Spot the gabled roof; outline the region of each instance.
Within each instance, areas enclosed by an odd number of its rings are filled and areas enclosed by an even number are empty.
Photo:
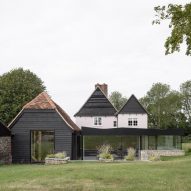
[[[148,113],[138,100],[134,95],[130,95],[132,96],[127,100],[126,104],[122,107],[120,111],[117,112],[117,114],[148,114]]]
[[[0,121],[0,137],[5,136],[10,136],[11,134],[10,130],[2,123]]]
[[[22,109],[56,109],[56,105],[55,104],[48,94],[45,92],[40,93],[37,97],[36,97],[28,103],[22,107],[24,108]]]
[[[78,116],[113,116],[117,111],[110,101],[108,99],[101,89],[98,87],[97,87],[85,103],[78,112],[74,115],[75,117]]]
[[[27,110],[40,109],[38,110],[48,109],[55,110],[61,117],[72,130],[76,131],[80,131],[80,128],[76,125],[65,111],[58,105],[54,102],[46,92],[42,92],[35,98],[24,106],[23,107],[23,108],[19,113],[13,120],[9,125],[10,128],[21,115],[22,113],[25,109]]]

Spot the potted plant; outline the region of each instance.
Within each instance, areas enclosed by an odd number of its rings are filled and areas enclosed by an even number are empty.
[[[45,158],[45,164],[62,164],[67,163],[70,159],[70,157],[67,157],[67,156],[66,152],[59,152],[59,153],[46,155],[48,156]]]
[[[98,149],[98,153],[100,153],[98,155],[99,161],[106,162],[111,162],[115,159],[113,159],[113,155],[111,154],[112,148],[109,144],[105,144],[101,145]]]

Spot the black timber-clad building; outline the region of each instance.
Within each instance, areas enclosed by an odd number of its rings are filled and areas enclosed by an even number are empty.
[[[10,131],[1,121],[0,124],[0,137],[4,137],[11,136],[11,132]]]
[[[77,144],[77,136],[80,130],[78,127],[71,119],[62,108],[57,105],[49,96],[46,92],[43,92],[30,102],[24,106],[20,112],[10,124],[9,127],[11,129],[12,137],[12,155],[13,163],[24,163],[39,162],[43,162],[47,154],[56,153],[65,151],[71,159],[77,159],[78,155]]]

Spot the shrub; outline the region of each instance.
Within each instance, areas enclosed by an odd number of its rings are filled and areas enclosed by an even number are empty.
[[[50,154],[45,157],[47,158],[55,158],[55,155],[54,154]]]
[[[98,153],[99,153],[98,157],[102,159],[113,159],[113,155],[111,153],[112,149],[111,145],[107,144],[104,144],[99,147],[98,148]]]
[[[51,154],[47,155],[46,159],[47,158],[55,158],[62,159],[66,158],[67,155],[66,152],[59,152],[55,154]]]
[[[60,152],[55,154],[55,158],[63,159],[67,156],[66,153],[67,152]]]
[[[160,155],[157,153],[153,153],[149,155],[148,159],[151,161],[160,161]]]
[[[128,154],[123,158],[126,160],[131,160],[131,161],[135,160],[135,154],[136,152],[134,148],[128,148],[127,150]]]
[[[191,152],[191,143],[183,143],[182,145],[182,149],[187,153]]]

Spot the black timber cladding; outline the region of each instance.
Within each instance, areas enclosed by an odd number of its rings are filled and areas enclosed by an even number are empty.
[[[101,91],[99,87],[97,87],[90,97],[85,103],[82,107],[75,115],[76,116],[108,116],[112,116],[117,112],[113,105],[110,102],[103,92]]]
[[[71,157],[72,159],[72,138],[73,132],[71,128],[69,127],[55,110],[44,110],[46,109],[40,110],[39,109],[27,110],[25,109],[16,121],[11,128],[11,132],[13,136],[12,141],[12,153],[13,163],[30,163],[31,161],[31,137],[30,132],[34,130],[45,130],[54,131],[55,139],[55,152],[61,152],[66,151],[67,155]]]
[[[176,135],[183,136],[184,134],[184,129],[180,128],[164,129],[150,129],[132,128],[117,128],[103,129],[87,127],[82,127],[82,129],[81,134],[84,135],[101,135],[99,136],[106,135],[141,135],[155,136],[164,135]]]
[[[147,112],[144,108],[140,103],[137,98],[133,95],[128,99],[128,101],[126,103],[118,113],[119,114],[133,114],[131,113],[138,114],[147,114]]]
[[[4,124],[0,122],[0,137],[11,136],[11,132],[10,131]]]

